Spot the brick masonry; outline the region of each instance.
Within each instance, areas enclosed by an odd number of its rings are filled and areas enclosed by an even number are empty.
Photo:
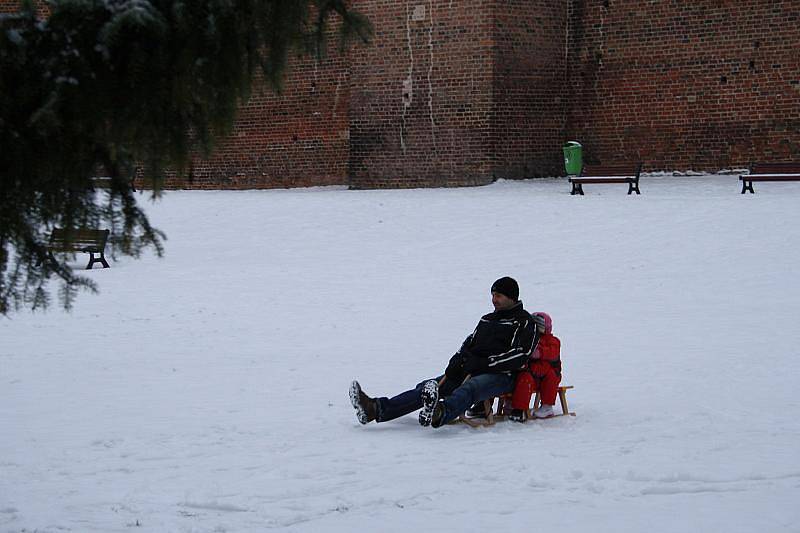
[[[20,0],[0,0],[0,13],[13,13],[17,12],[21,4]],[[42,17],[46,16],[49,12],[48,6],[46,4],[43,0],[37,0],[35,3],[37,10],[37,14]]]
[[[340,53],[333,50],[325,60],[293,59],[282,95],[258,89],[242,111],[233,131],[208,162],[196,157],[191,181],[168,179],[168,187],[215,188],[260,188],[339,184],[358,188],[479,185],[499,179],[562,174],[561,143],[571,138],[583,143],[586,161],[643,160],[646,170],[714,170],[745,167],[752,160],[799,160],[800,156],[800,6],[796,0],[642,2],[631,0],[422,0],[353,0],[353,6],[369,16],[377,30],[372,44]],[[0,0],[0,11],[12,11],[17,2]]]
[[[683,1],[643,2],[636,0],[572,1],[569,34],[569,101],[566,125],[567,136],[583,142],[588,160],[641,159],[647,169],[690,169],[710,171],[744,167],[752,160],[800,160],[800,2],[793,0]]]
[[[466,0],[407,2],[392,0],[369,0],[356,4],[369,17],[376,29],[373,45],[352,50],[350,117],[349,185],[355,188],[476,185],[491,182],[494,162],[491,143],[493,10],[492,3]]]
[[[493,91],[491,136],[494,176],[500,178],[516,178],[559,175],[564,165],[561,150],[565,133],[564,124],[566,109],[566,71],[565,38],[568,12],[564,0],[499,0],[494,3],[493,46]]]
[[[258,81],[251,100],[242,108],[231,135],[221,141],[210,159],[195,157],[190,179],[178,179],[174,176],[167,177],[166,188],[241,189],[338,185],[347,185],[347,165],[349,146],[349,71],[347,54],[338,54],[335,47],[325,60],[294,59],[287,74],[283,91],[276,95]]]

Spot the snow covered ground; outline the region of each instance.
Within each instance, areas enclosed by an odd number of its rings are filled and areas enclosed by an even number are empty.
[[[504,182],[481,188],[353,192],[338,188],[232,192],[177,191],[148,207],[152,222],[169,234],[166,258],[120,259],[87,274],[100,283],[100,296],[81,295],[73,312],[21,313],[0,323],[0,532],[476,531],[663,532],[800,532],[800,327],[800,184],[756,184],[756,195],[741,195],[736,176],[643,178],[641,196],[627,197],[624,186],[586,186],[586,197],[572,197],[565,179]],[[358,425],[346,392],[355,377],[370,395],[391,395],[437,373],[490,306],[489,285],[502,274],[518,278],[527,309],[549,311],[563,346],[564,382],[575,386],[568,399],[577,416],[479,429],[458,425],[435,430],[418,426],[415,414],[386,424]]]

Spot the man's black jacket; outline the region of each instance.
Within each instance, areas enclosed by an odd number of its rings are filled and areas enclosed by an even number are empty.
[[[520,300],[511,308],[490,313],[482,317],[472,334],[467,337],[460,349],[454,356],[448,369],[448,374],[451,378],[455,362],[460,360],[462,368],[466,366],[464,376],[468,373],[474,375],[486,373],[508,373],[521,370],[528,361],[536,346],[541,333],[534,318],[524,308]]]

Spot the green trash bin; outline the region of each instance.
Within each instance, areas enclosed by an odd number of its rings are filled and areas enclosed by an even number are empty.
[[[568,175],[580,175],[582,168],[582,148],[581,144],[575,141],[568,141],[563,147],[565,168]]]

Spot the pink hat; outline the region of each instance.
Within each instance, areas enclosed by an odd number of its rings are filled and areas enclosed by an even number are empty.
[[[541,317],[544,321],[545,329],[545,334],[552,334],[552,319],[548,313],[544,312],[535,312],[530,314]]]

